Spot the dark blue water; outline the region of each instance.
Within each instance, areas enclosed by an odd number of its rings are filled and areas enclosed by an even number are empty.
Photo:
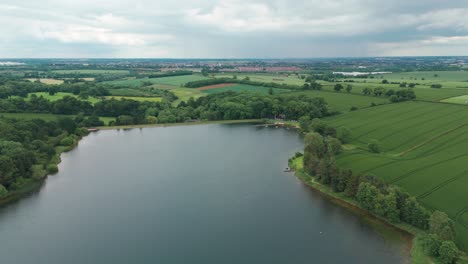
[[[399,263],[407,259],[403,243],[390,243],[372,229],[358,216],[330,202],[304,185],[291,174],[283,172],[289,157],[303,147],[302,140],[295,132],[283,129],[260,128],[249,125],[202,125],[98,132],[85,137],[76,149],[62,155],[59,174],[49,177],[41,191],[0,210],[0,263],[24,264],[29,263],[65,264],[84,263],[160,263],[164,264],[195,263],[200,264],[239,263]]]

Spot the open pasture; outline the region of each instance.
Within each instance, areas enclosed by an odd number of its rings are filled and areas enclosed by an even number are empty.
[[[463,106],[437,103],[419,102],[398,103],[360,110],[328,119],[329,123],[336,127],[344,126],[350,128],[352,132],[352,144],[358,147],[347,151],[337,157],[338,165],[343,168],[352,168],[354,173],[361,174],[372,174],[382,178],[388,182],[401,186],[415,196],[428,207],[446,212],[452,219],[456,220],[456,226],[460,235],[459,240],[468,247],[468,193],[466,189],[468,182],[468,151],[468,107]],[[378,154],[368,152],[366,146],[372,140],[378,140],[382,152]]]

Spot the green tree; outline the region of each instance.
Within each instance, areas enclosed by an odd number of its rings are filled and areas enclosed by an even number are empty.
[[[449,264],[454,263],[456,259],[457,259],[459,255],[459,251],[454,242],[452,241],[443,241],[439,249],[439,259],[443,262],[441,263]]]
[[[342,84],[335,84],[334,89],[335,91],[339,92],[344,88]]]
[[[0,198],[3,198],[8,195],[8,191],[7,190],[4,186],[0,184]]]
[[[378,141],[374,140],[369,143],[368,144],[368,150],[372,153],[380,153],[380,149]]]
[[[435,257],[439,255],[439,249],[441,245],[441,241],[437,235],[433,234],[427,234],[420,237],[423,249],[426,254],[430,256],[435,256]]]
[[[343,127],[340,127],[336,130],[337,134],[337,138],[344,144],[349,143],[351,140],[351,130],[349,128],[345,127],[341,126]]]
[[[356,199],[364,209],[371,211],[374,211],[376,202],[376,198],[379,194],[379,192],[377,188],[369,183],[365,182],[364,182],[360,184],[356,195]]]
[[[454,224],[452,220],[450,219],[446,213],[438,211],[434,211],[431,216],[429,220],[429,228],[430,232],[435,234],[439,236],[442,240],[455,240],[456,236]]]
[[[348,84],[346,87],[346,92],[350,93],[353,88],[352,85]]]

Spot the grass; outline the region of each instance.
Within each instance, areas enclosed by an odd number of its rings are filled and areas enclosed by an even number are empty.
[[[55,114],[35,113],[0,113],[1,118],[2,117],[8,118],[23,119],[28,120],[37,119],[41,119],[47,121],[56,121],[60,118],[73,118],[76,116],[74,115],[59,115]],[[111,121],[115,121],[115,118],[111,117],[99,117],[99,119],[103,121],[106,125]]]
[[[428,207],[446,212],[456,223],[456,228],[459,235],[458,240],[463,249],[468,249],[468,194],[465,189],[468,184],[468,170],[465,165],[468,161],[468,127],[467,122],[468,108],[464,106],[447,104],[423,102],[406,102],[408,103],[390,104],[373,108],[364,109],[328,119],[329,123],[336,127],[344,126],[350,128],[352,132],[352,140],[351,144],[355,146],[337,157],[338,165],[343,168],[352,168],[355,173],[362,174],[372,174],[382,178],[387,182],[401,186],[415,196]],[[367,151],[366,146],[373,139],[378,140],[382,152],[378,154],[373,154]]]
[[[468,104],[468,95],[461,95],[463,96],[459,96],[448,98],[440,101],[443,102],[458,104],[462,104],[464,105]]]
[[[122,75],[129,74],[129,71],[127,70],[113,70],[93,69],[72,69],[70,70],[56,70],[52,71],[53,73],[60,74],[81,74],[96,75],[107,74],[111,74],[115,75],[116,74]]]
[[[201,91],[208,94],[219,93],[227,91],[242,92],[251,92],[263,94],[268,94],[270,89],[269,87],[255,86],[248,85],[242,84],[235,84],[235,85],[205,90]],[[284,89],[272,88],[274,94],[278,94],[288,92],[290,92],[290,90]]]
[[[208,94],[203,92],[196,89],[188,88],[176,88],[171,90],[179,99],[173,102],[173,105],[177,105],[181,102],[183,101],[187,101],[190,97],[193,97],[195,99],[199,98],[200,97],[205,96]]]
[[[302,95],[314,97],[320,97],[324,99],[328,104],[332,110],[343,112],[349,111],[351,107],[355,107],[360,108],[370,107],[372,103],[379,105],[389,103],[389,99],[384,97],[375,97],[360,95],[352,94],[344,92],[340,92],[320,91],[302,91],[298,92],[292,92],[283,95],[288,96],[300,96]]]

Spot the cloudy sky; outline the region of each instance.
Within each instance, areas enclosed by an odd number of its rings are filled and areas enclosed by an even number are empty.
[[[461,55],[468,55],[468,0],[452,0],[448,1],[434,0],[329,0],[171,0],[0,0],[0,58],[43,58],[47,57],[68,58],[112,57],[157,58],[282,58],[307,57],[372,56]]]

